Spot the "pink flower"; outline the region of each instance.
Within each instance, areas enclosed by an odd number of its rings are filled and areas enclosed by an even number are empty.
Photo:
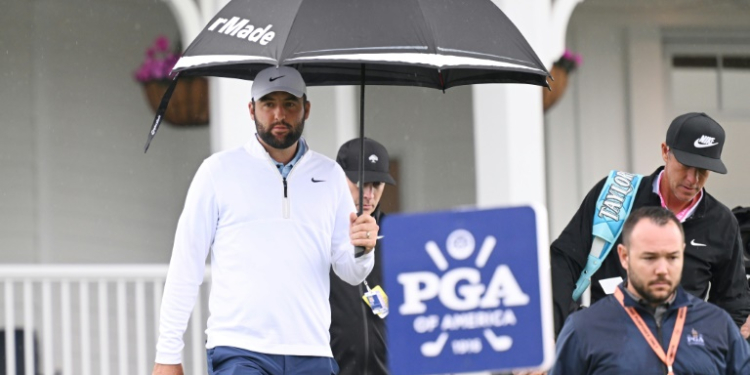
[[[169,48],[169,43],[170,45],[168,38],[162,35],[160,35],[155,41],[155,47],[160,51],[167,51]]]
[[[574,65],[579,67],[582,63],[582,56],[579,54],[574,53],[571,51],[566,49],[562,57],[563,58],[571,61],[576,64]]]
[[[164,36],[158,36],[154,41],[153,45],[148,48],[145,53],[145,58],[143,62],[135,72],[135,79],[140,82],[146,82],[156,80],[166,80],[170,79],[170,74],[172,69],[180,57],[179,52],[169,51],[170,42],[168,38]]]

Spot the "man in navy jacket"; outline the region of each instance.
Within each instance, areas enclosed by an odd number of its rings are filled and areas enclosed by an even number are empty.
[[[685,241],[680,221],[670,211],[660,207],[643,207],[632,212],[623,228],[623,243],[618,245],[618,255],[622,266],[627,272],[627,280],[619,286],[614,295],[607,296],[588,308],[569,316],[557,341],[557,360],[549,375],[579,374],[750,374],[750,346],[743,338],[728,313],[687,293],[679,286],[683,268]]]

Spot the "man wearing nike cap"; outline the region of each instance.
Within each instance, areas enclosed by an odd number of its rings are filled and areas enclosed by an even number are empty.
[[[662,206],[673,212],[684,226],[686,249],[681,285],[689,293],[718,305],[730,314],[746,339],[750,334],[750,292],[744,270],[742,245],[737,221],[728,208],[707,192],[704,186],[709,176],[709,171],[724,174],[728,171],[720,158],[726,137],[723,128],[705,113],[686,113],[675,118],[668,129],[665,142],[661,144],[661,153],[664,164],[651,175],[642,178],[634,199],[632,210],[645,206]],[[592,244],[592,228],[597,200],[606,178],[591,189],[579,209],[561,234],[551,245],[551,258],[554,302],[555,332],[559,333],[567,316],[578,308],[578,301],[573,301],[572,293],[586,263]],[[626,277],[626,273],[618,260],[617,251],[611,251],[591,279],[591,304],[605,296],[604,285],[614,285]],[[619,237],[613,248],[622,242]]]
[[[211,254],[212,282],[209,300],[210,315],[206,328],[207,367],[210,375],[329,375],[339,373],[330,348],[329,271],[332,267],[337,276],[354,286],[361,283],[373,268],[378,226],[371,215],[356,216],[344,171],[332,160],[310,149],[301,136],[312,106],[306,97],[306,85],[299,72],[289,67],[272,67],[258,73],[252,86],[249,112],[258,132],[244,146],[214,154],[203,162],[193,178],[178,225],[160,312],[160,331],[153,375],[182,375],[183,336],[204,275],[206,257]],[[354,246],[365,247],[364,255],[355,258]]]

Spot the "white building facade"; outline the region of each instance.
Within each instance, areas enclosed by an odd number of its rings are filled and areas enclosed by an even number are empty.
[[[659,148],[671,119],[682,112],[703,111],[715,118],[728,132],[723,158],[730,174],[711,174],[706,189],[730,207],[750,204],[745,187],[750,181],[743,147],[750,134],[750,3],[746,0],[633,0],[494,0],[515,23],[548,67],[567,48],[583,55],[583,64],[574,72],[562,100],[544,114],[540,87],[518,85],[480,85],[440,91],[405,87],[368,87],[366,93],[366,135],[383,143],[400,165],[399,194],[403,212],[443,210],[463,206],[485,207],[533,203],[548,207],[550,240],[556,238],[588,190],[612,168],[647,174],[661,164]],[[142,151],[153,115],[145,101],[141,85],[132,78],[147,47],[159,33],[187,44],[224,0],[56,0],[9,0],[0,5],[0,239],[1,266],[88,264],[88,292],[70,277],[67,292],[57,269],[39,269],[35,280],[59,280],[49,289],[51,309],[66,303],[78,307],[86,292],[99,296],[97,264],[166,264],[170,258],[173,235],[190,180],[203,159],[213,152],[243,144],[255,131],[249,116],[250,82],[213,78],[210,83],[210,125],[198,127],[163,126],[146,155]],[[340,143],[357,136],[359,100],[357,87],[318,87],[308,89],[313,108],[305,132],[311,147],[333,158]],[[92,311],[92,325],[103,315],[116,323],[119,315],[137,315],[136,303],[148,314],[144,328],[153,330],[157,288],[139,292],[138,281],[155,283],[152,268],[136,277],[130,269],[104,286],[112,303],[134,301],[130,310]],[[35,301],[26,304],[24,278],[9,271],[0,275],[3,326],[22,326],[25,309],[34,310],[33,326],[39,330],[45,325],[43,283],[29,287]],[[86,374],[79,348],[65,354],[61,338],[65,315],[52,315],[50,322],[58,330],[51,372]],[[111,359],[124,355],[134,363],[151,363],[155,334],[143,336],[149,350],[143,353],[134,346],[122,353],[113,340]],[[68,333],[78,345],[84,335],[75,310]],[[101,346],[95,339],[88,345],[99,359]],[[130,373],[141,373],[141,367],[126,367]],[[98,372],[99,361],[87,370]],[[138,328],[135,320],[125,327]]]

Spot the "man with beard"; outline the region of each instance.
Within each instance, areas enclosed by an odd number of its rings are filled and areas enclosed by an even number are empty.
[[[256,77],[251,90],[250,115],[256,124],[257,134],[243,147],[215,154],[205,160],[198,170],[188,192],[184,209],[179,220],[160,313],[160,332],[153,374],[182,374],[182,338],[201,283],[204,277],[205,259],[211,252],[212,286],[209,299],[210,315],[207,326],[207,361],[209,374],[273,375],[334,374],[338,372],[329,344],[330,307],[328,301],[330,267],[340,278],[353,285],[361,283],[373,267],[378,227],[371,215],[356,216],[344,172],[334,161],[311,150],[301,135],[311,107],[305,93],[306,86],[299,72],[289,67],[263,69]],[[355,258],[354,246],[365,247],[365,254]]]
[[[729,209],[710,194],[704,187],[711,171],[722,174],[728,170],[720,159],[726,137],[723,128],[705,113],[686,113],[675,118],[670,125],[660,151],[664,166],[657,168],[653,174],[643,177],[633,197],[633,209],[646,206],[661,206],[673,212],[683,225],[686,239],[685,262],[681,286],[689,293],[723,308],[731,315],[745,337],[749,336],[750,291],[744,270],[741,236],[736,219]],[[559,332],[566,317],[579,306],[573,299],[573,292],[591,253],[598,253],[592,235],[595,222],[604,215],[617,216],[622,213],[613,211],[621,205],[622,193],[629,193],[635,187],[624,189],[613,184],[609,185],[616,194],[601,205],[613,210],[596,210],[600,194],[608,179],[605,178],[592,188],[576,213],[558,238],[551,244],[550,253],[552,271],[555,332]],[[611,251],[601,262],[601,267],[591,277],[591,303],[595,302],[610,292],[626,276],[615,253]],[[612,250],[622,240],[616,237]]]
[[[378,241],[375,253],[376,260],[374,268],[366,279],[367,285],[352,286],[342,280],[331,271],[331,288],[330,299],[332,319],[330,329],[332,351],[341,371],[340,375],[388,375],[384,317],[374,314],[363,298],[368,289],[382,285],[382,272],[380,265],[381,248]],[[386,148],[375,140],[364,138],[365,160],[363,196],[362,208],[363,214],[371,215],[379,225],[383,217],[379,204],[385,188],[385,184],[396,185],[395,181],[389,172],[389,156]],[[340,146],[336,161],[345,171],[351,195],[355,204],[359,209],[359,183],[360,139],[353,139]]]
[[[579,374],[750,374],[750,347],[729,315],[723,310],[688,293],[680,286],[684,257],[685,242],[682,226],[673,213],[661,207],[643,207],[630,214],[623,227],[623,243],[618,245],[617,251],[620,263],[627,273],[627,280],[616,288],[614,295],[609,295],[588,308],[569,316],[557,341],[557,359],[549,375]]]

